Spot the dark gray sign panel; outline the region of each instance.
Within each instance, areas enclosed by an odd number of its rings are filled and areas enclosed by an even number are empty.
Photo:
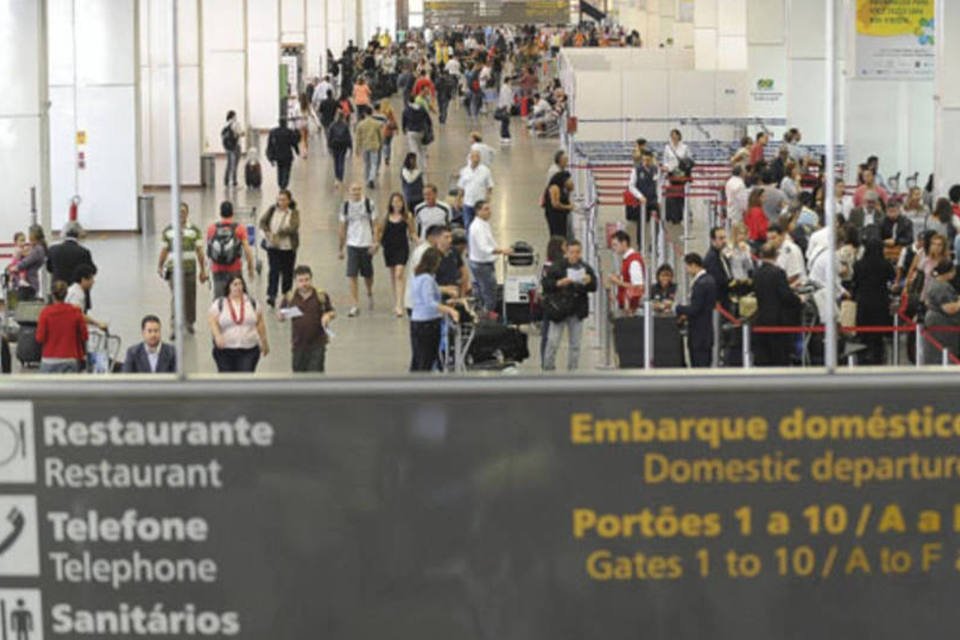
[[[146,395],[0,401],[0,614],[9,640],[64,638],[211,637],[339,640],[449,638],[464,640],[834,638],[947,637],[960,621],[955,602],[960,593],[960,415],[952,401],[957,385],[811,387],[801,380],[779,391],[753,383],[701,391],[693,384],[602,391],[599,385],[558,386],[554,392],[524,393],[523,383],[445,393],[443,384],[390,393],[353,386],[347,393],[180,393],[180,386],[162,401]]]
[[[424,0],[424,24],[434,26],[528,24],[567,24],[570,20],[570,6],[568,0]]]

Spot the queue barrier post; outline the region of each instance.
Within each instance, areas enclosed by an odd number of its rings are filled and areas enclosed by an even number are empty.
[[[653,346],[654,342],[653,331],[653,318],[652,305],[649,296],[645,296],[643,305],[644,311],[643,339],[644,347],[644,369],[648,370],[652,369],[653,363]]]
[[[895,366],[899,366],[899,358],[900,336],[899,330],[900,324],[900,320],[899,313],[895,313],[893,318],[894,322],[894,327],[892,351],[893,365]]]
[[[752,364],[751,359],[752,355],[750,326],[746,321],[741,325],[742,337],[742,358],[743,368],[747,369],[751,368]]]
[[[941,363],[943,367],[948,367],[950,363],[949,352],[948,348],[943,348],[941,354],[942,352],[942,361]]]
[[[915,327],[915,359],[916,367],[920,367],[923,366],[923,330],[922,325],[918,322]]]
[[[713,338],[712,353],[712,366],[715,368],[719,367],[720,361],[720,315],[717,309],[715,307],[712,313],[712,325],[714,340]]]

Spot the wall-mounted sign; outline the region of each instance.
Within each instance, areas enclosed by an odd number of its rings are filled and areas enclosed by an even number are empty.
[[[890,79],[927,80],[933,78],[935,61],[934,40],[934,0],[857,0],[855,58],[857,76],[878,79]]]

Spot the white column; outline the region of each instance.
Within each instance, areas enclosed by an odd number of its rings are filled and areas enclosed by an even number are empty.
[[[960,129],[960,67],[957,63],[960,58],[960,7],[957,3],[942,0],[937,3],[936,70],[935,138],[934,137],[935,167],[934,171],[937,193],[944,196],[951,185],[960,184],[960,145],[956,144],[957,133]]]
[[[169,62],[170,16],[169,0],[139,0],[140,44],[141,181],[143,185],[166,186],[170,185],[170,120],[169,109],[170,81]],[[201,183],[200,158],[202,151],[200,83],[199,0],[178,0],[178,72],[180,88],[179,110],[180,132],[180,181],[182,185],[197,186]]]
[[[718,56],[717,29],[718,19],[717,15],[718,11],[717,0],[698,0],[695,6],[693,29],[693,34],[695,69],[699,71],[715,71],[717,67]]]
[[[235,110],[241,123],[248,124],[246,93],[246,49],[244,5],[236,0],[202,0],[200,7],[201,13],[201,44],[203,52],[203,136],[203,153],[222,153],[220,132],[225,123],[226,112]]]
[[[327,4],[326,0],[306,0],[306,45],[305,52],[307,73],[311,76],[321,76],[325,71],[327,42],[326,17]]]
[[[30,222],[30,189],[36,188],[38,209],[48,211],[48,205],[43,207],[44,194],[47,190],[43,162],[44,130],[44,104],[46,100],[46,71],[44,67],[43,4],[37,0],[0,0],[0,76],[9,79],[0,97],[0,175],[4,176],[5,205],[0,218],[0,238],[7,242],[15,231],[25,231]]]
[[[335,57],[339,58],[346,46],[348,40],[353,38],[347,36],[347,25],[345,19],[347,5],[353,5],[352,0],[326,0],[327,20],[326,24],[327,34],[327,48],[331,49]]]
[[[748,94],[748,115],[752,117],[773,118],[785,118],[787,110],[787,78],[785,20],[785,0],[748,0],[746,15],[747,22]]]
[[[136,33],[136,4],[127,0],[48,0],[48,43],[50,118],[51,224],[56,230],[66,221],[69,201],[75,194],[81,197],[80,222],[90,230],[133,230],[137,228],[138,161],[136,71],[137,58]],[[78,156],[84,154],[85,167],[79,167]]]
[[[803,142],[810,144],[824,144],[826,140],[826,130],[823,87],[826,81],[826,43],[824,29],[824,15],[827,5],[826,0],[787,0],[786,26],[787,78],[787,117],[789,126],[799,128],[803,135]],[[845,44],[845,11],[843,2],[838,2],[836,21],[837,27],[836,38],[837,65],[835,73],[837,78],[842,78]],[[837,140],[844,140],[843,120],[845,111],[843,99],[837,99],[835,116]]]
[[[281,42],[286,45],[306,44],[306,0],[281,0]]]
[[[249,124],[258,129],[268,129],[276,126],[280,113],[280,88],[279,83],[280,45],[280,9],[279,0],[247,0],[247,93]]]

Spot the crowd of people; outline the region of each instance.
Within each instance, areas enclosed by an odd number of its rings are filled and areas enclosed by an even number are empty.
[[[247,287],[255,273],[257,249],[236,217],[230,190],[236,187],[246,134],[234,111],[228,112],[221,135],[227,162],[224,177],[229,196],[220,204],[218,220],[204,230],[191,223],[186,203],[180,209],[185,332],[196,332],[198,285],[211,281],[213,299],[205,317],[213,340],[212,357],[220,372],[252,372],[271,351],[266,326],[271,319],[291,324],[292,369],[297,372],[324,372],[331,323],[337,315],[328,292],[314,285],[312,269],[299,259],[301,212],[289,188],[293,161],[307,155],[313,134],[333,159],[334,187],[338,192],[338,257],[343,261],[348,291],[347,319],[374,307],[374,258],[381,253],[391,287],[393,315],[410,320],[410,371],[431,371],[442,367],[438,354],[445,322],[459,320],[469,307],[483,319],[503,319],[495,263],[515,250],[498,241],[491,225],[494,149],[483,140],[482,116],[497,119],[501,146],[511,143],[511,122],[521,122],[535,134],[554,134],[565,117],[566,97],[558,80],[545,73],[545,62],[563,46],[640,46],[639,34],[607,28],[462,27],[411,32],[401,43],[380,32],[361,50],[351,42],[339,58],[327,52],[326,75],[308,80],[293,112],[286,114],[268,135],[265,156],[277,172],[278,196],[255,223],[267,260],[267,284],[262,304]],[[621,230],[610,240],[620,268],[601,280],[572,229],[574,183],[565,151],[556,151],[539,197],[549,239],[538,285],[542,369],[553,371],[563,336],[567,335],[567,369],[578,368],[583,321],[589,316],[589,297],[601,287],[610,288],[618,316],[639,314],[646,293],[656,313],[677,315],[687,337],[687,364],[710,367],[716,341],[724,364],[738,364],[738,350],[728,334],[714,335],[713,310],[718,304],[730,318],[749,320],[755,327],[800,325],[811,308],[822,317],[825,304],[856,310],[850,325],[890,326],[894,311],[934,326],[960,325],[959,282],[952,266],[960,250],[960,185],[932,203],[926,190],[913,186],[903,195],[885,180],[874,156],[858,168],[856,185],[825,194],[822,160],[805,152],[798,129],[789,129],[774,154],[767,132],[740,141],[724,191],[726,224],[710,229],[707,251],[682,256],[689,294],[680,301],[673,266],[648,264],[650,254],[639,246],[640,205],[676,224],[684,217],[683,185],[691,180],[694,158],[680,131],[673,130],[659,157],[642,138],[636,141],[628,187],[628,219],[638,222],[637,235]],[[92,312],[91,292],[97,271],[75,225],[66,226],[63,241],[48,248],[41,226],[18,235],[7,287],[25,301],[43,294],[51,303],[40,312],[35,338],[42,347],[41,372],[77,371],[89,366],[89,333],[109,330]],[[442,190],[427,177],[431,145],[450,117],[450,105],[459,99],[471,132],[464,144],[466,158],[450,190]],[[131,372],[175,371],[175,355],[164,341],[160,317],[147,314],[140,323],[144,341],[130,348],[121,369]],[[756,365],[789,365],[802,359],[801,341],[793,334],[757,332],[752,341]],[[173,291],[173,225],[163,229],[157,271]],[[861,362],[885,362],[884,335],[872,332],[858,337],[865,344]],[[825,301],[822,293],[830,260],[835,263],[841,300]],[[396,171],[400,188],[397,192],[378,194],[386,171]],[[837,227],[824,228],[824,201],[837,202]],[[956,352],[957,333],[938,332],[939,343]],[[349,153],[362,157],[361,173],[350,175]],[[836,234],[836,254],[827,252],[827,234]],[[656,269],[649,293],[645,291],[646,268]],[[44,291],[40,277],[45,265],[52,283]],[[256,158],[254,140],[246,153]],[[403,108],[394,111],[395,93]]]

